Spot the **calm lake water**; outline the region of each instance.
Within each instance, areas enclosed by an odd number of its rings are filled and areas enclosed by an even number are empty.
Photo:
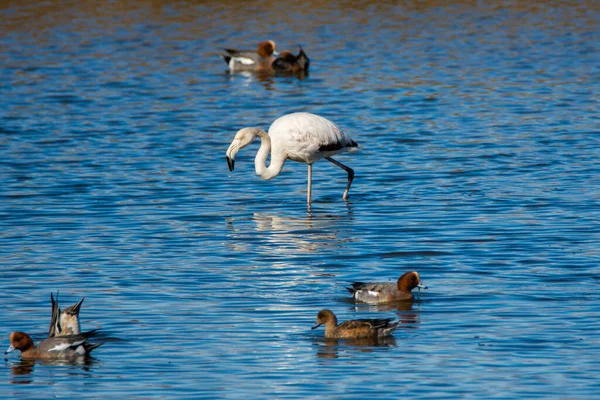
[[[42,340],[50,317],[49,292],[59,290],[63,307],[85,296],[81,315],[83,329],[101,328],[104,343],[87,365],[22,363],[15,352],[0,367],[0,395],[4,398],[300,398],[323,397],[354,398],[598,398],[600,366],[600,8],[596,1],[546,2],[538,5],[424,1],[397,5],[378,2],[291,2],[286,0],[261,2],[64,2],[0,2],[0,297],[2,346],[8,347],[8,333],[21,329]],[[360,152],[335,157],[357,171],[348,203],[341,200],[346,174],[325,160],[313,166],[313,207],[306,208],[306,165],[288,162],[279,177],[265,182],[253,173],[257,143],[239,153],[234,174],[228,171],[224,153],[237,130],[248,125],[266,128],[280,115],[297,111],[314,112],[337,122],[360,146]],[[280,51],[302,45],[313,63],[308,78],[231,75],[218,55],[222,47],[252,47],[266,38],[275,40]],[[395,340],[378,347],[324,342],[322,330],[309,330],[321,308],[331,308],[341,320],[372,317],[401,319]],[[354,280],[393,281],[408,270],[417,270],[429,288],[412,307],[354,306],[344,287]]]

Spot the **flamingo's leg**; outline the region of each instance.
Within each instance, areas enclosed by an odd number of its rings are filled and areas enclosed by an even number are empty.
[[[308,164],[308,174],[307,199],[307,203],[310,204],[311,202],[311,197],[312,177],[312,164]]]
[[[335,165],[345,170],[348,174],[348,180],[346,188],[343,195],[343,200],[347,200],[349,191],[353,180],[354,178],[354,170],[339,162],[330,157],[325,157],[325,160],[326,159]]]

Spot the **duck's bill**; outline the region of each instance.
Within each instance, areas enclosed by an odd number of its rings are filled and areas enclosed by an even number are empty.
[[[7,354],[15,350],[14,346],[10,345],[8,349],[6,350],[4,354],[6,355]]]
[[[420,289],[428,289],[428,287],[421,284],[420,283],[417,287]]]
[[[277,57],[279,56],[279,52],[275,51],[272,53],[272,56]]]
[[[234,171],[234,166],[235,160],[231,158],[228,156],[226,156],[229,170],[232,172]]]
[[[320,324],[316,324],[316,325],[310,328],[313,330],[321,326],[323,324],[318,323]]]

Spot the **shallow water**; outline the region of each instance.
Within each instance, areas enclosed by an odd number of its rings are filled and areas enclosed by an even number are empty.
[[[50,316],[49,292],[60,289],[63,307],[85,296],[81,317],[84,329],[100,328],[105,343],[87,365],[26,364],[11,354],[0,370],[0,392],[4,398],[187,397],[329,397],[494,398],[537,397],[598,398],[600,365],[600,178],[599,154],[600,10],[595,2],[559,2],[530,6],[508,3],[501,6],[422,2],[412,4],[273,2],[232,4],[151,1],[138,4],[84,2],[63,4],[2,2],[0,6],[0,270],[0,303],[5,346],[12,330],[24,330],[42,339]],[[267,182],[254,175],[255,144],[239,153],[234,174],[228,171],[224,154],[236,130],[247,125],[267,128],[276,117],[294,111],[311,111],[336,121],[360,146],[360,152],[335,157],[357,171],[348,203],[341,200],[346,173],[326,161],[313,166],[313,207],[306,209],[306,166],[289,161],[279,177]],[[276,40],[279,51],[302,44],[313,64],[308,78],[230,75],[217,55],[221,47],[251,47],[266,37]],[[394,317],[403,321],[393,340],[379,346],[323,341],[323,330],[311,331],[318,310],[327,307],[341,319]],[[407,270],[417,270],[429,288],[413,306],[374,307],[350,303],[344,287],[354,280],[391,281]]]

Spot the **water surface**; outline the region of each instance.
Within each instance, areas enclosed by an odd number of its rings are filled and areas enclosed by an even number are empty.
[[[50,316],[49,292],[60,289],[63,307],[86,297],[81,314],[83,329],[101,328],[106,344],[84,365],[27,364],[12,354],[0,370],[0,392],[5,398],[96,397],[161,398],[335,397],[597,398],[600,394],[600,322],[600,182],[599,153],[600,11],[595,2],[550,2],[531,6],[511,3],[500,5],[422,2],[397,5],[392,3],[242,2],[151,2],[137,4],[4,2],[0,6],[0,290],[4,343],[12,330],[24,330],[42,339]],[[248,125],[266,128],[277,117],[296,110],[317,113],[337,122],[360,146],[360,153],[335,157],[357,171],[349,202],[341,200],[346,174],[327,161],[313,167],[313,207],[306,211],[306,165],[288,162],[279,177],[265,182],[253,173],[254,144],[238,154],[235,173],[229,173],[223,154],[237,130]],[[252,47],[263,38],[276,40],[279,51],[302,44],[313,64],[306,79],[229,74],[218,56],[221,47]],[[324,342],[322,331],[311,331],[318,310],[330,307],[340,319],[392,317],[403,321],[393,340],[380,346]],[[376,307],[351,304],[344,286],[355,280],[392,281],[407,270],[417,270],[429,288],[414,305]]]

